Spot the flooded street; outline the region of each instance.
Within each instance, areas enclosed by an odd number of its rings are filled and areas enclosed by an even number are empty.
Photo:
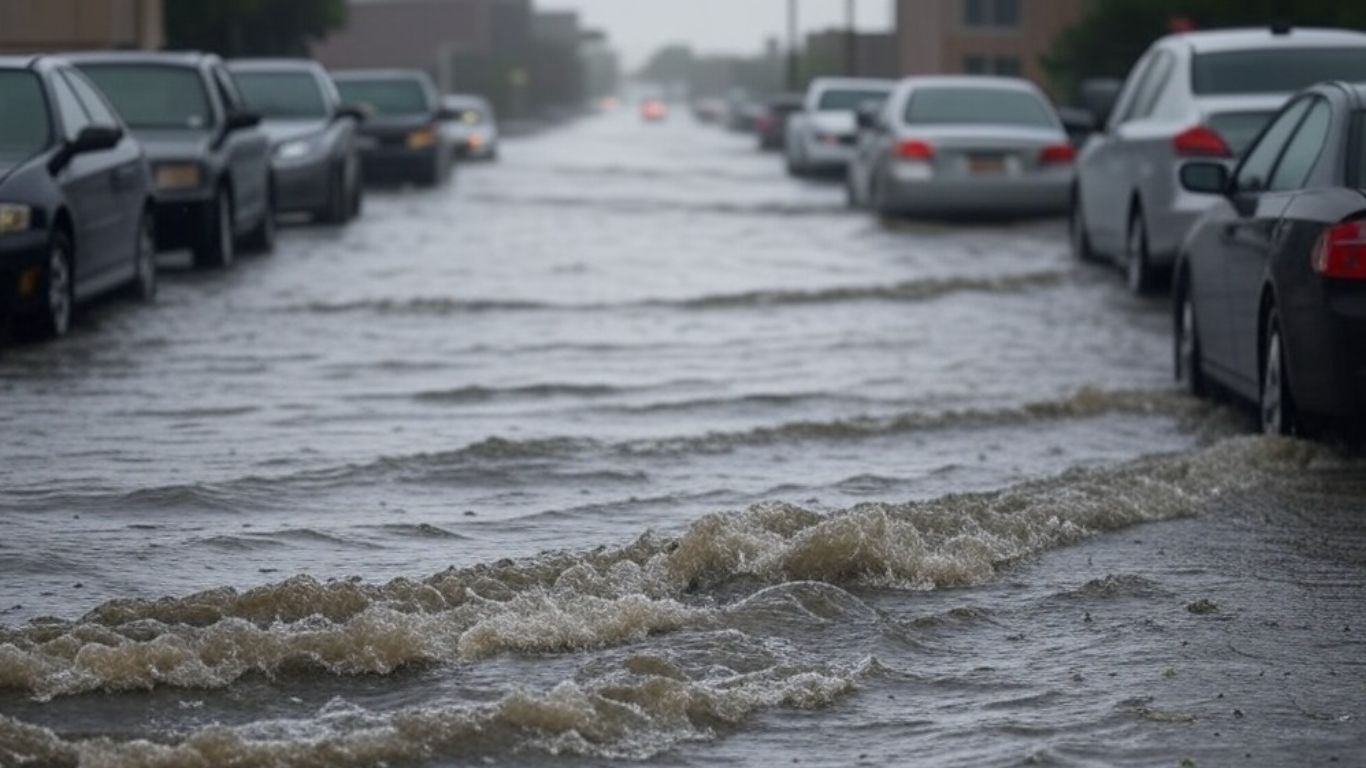
[[[847,211],[839,184],[793,182],[748,139],[677,120],[655,127],[618,114],[507,142],[500,163],[465,167],[449,189],[371,194],[364,219],[345,230],[287,228],[275,256],[244,259],[228,274],[169,269],[157,306],[96,305],[63,343],[8,348],[0,364],[0,766],[317,766],[598,765],[609,759],[659,765],[1356,765],[1366,750],[1366,463],[1323,446],[1253,437],[1249,414],[1185,397],[1172,382],[1168,303],[1131,298],[1111,272],[1071,260],[1063,221],[986,225],[888,223]]]

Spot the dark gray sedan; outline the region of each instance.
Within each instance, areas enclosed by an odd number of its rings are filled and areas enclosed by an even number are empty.
[[[1366,430],[1366,194],[1366,85],[1323,84],[1296,96],[1271,122],[1232,173],[1218,161],[1191,162],[1181,169],[1181,182],[1189,192],[1218,195],[1190,232],[1177,263],[1174,335],[1177,376],[1197,395],[1213,384],[1259,405],[1263,431],[1276,434],[1313,434],[1328,430],[1359,438]]]
[[[362,117],[359,110],[343,106],[336,87],[321,65],[309,60],[261,59],[233,61],[228,65],[250,109],[263,117],[262,127],[270,139],[276,211],[282,213],[306,213],[325,223],[344,224],[359,214],[363,197],[357,129]]]
[[[435,85],[425,72],[413,70],[358,70],[333,73],[344,104],[363,110],[367,118],[362,130],[363,138],[362,159],[366,182],[414,183],[424,186],[436,186],[447,179],[454,157],[454,147],[441,125],[453,114],[441,105]]]

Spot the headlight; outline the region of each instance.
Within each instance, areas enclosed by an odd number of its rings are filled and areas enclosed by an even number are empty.
[[[317,136],[286,141],[276,149],[276,157],[281,160],[289,161],[301,159],[317,153],[321,143],[321,139]]]
[[[26,205],[18,204],[0,204],[0,234],[5,234],[23,232],[30,229],[32,222],[32,208]]]
[[[195,189],[201,186],[202,180],[202,169],[196,164],[186,163],[157,165],[155,172],[155,182],[157,190],[164,191]]]
[[[411,132],[407,137],[407,145],[409,149],[417,150],[424,149],[434,146],[437,142],[437,135],[434,129],[428,127]]]

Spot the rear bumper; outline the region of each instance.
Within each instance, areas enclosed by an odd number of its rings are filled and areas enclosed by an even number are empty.
[[[808,138],[804,140],[805,159],[808,167],[814,170],[836,171],[845,169],[854,156],[855,148],[852,140],[846,138],[836,142],[824,141],[813,138]]]
[[[885,191],[886,207],[892,212],[913,215],[946,216],[970,215],[1005,216],[1042,216],[1059,215],[1067,211],[1070,205],[1072,173],[1052,172],[1018,177],[969,178],[935,178],[920,180],[893,177],[888,179]]]
[[[275,199],[275,210],[280,213],[292,213],[313,212],[325,207],[329,199],[333,179],[331,162],[326,159],[304,165],[275,165],[272,170]]]
[[[440,177],[442,170],[441,150],[437,148],[414,150],[403,148],[378,147],[365,150],[362,154],[362,162],[364,178],[367,183],[393,183],[410,182],[429,183]]]
[[[42,231],[0,236],[0,320],[39,309],[42,286],[42,271],[47,263],[49,242],[47,233]]]
[[[1327,285],[1321,302],[1283,308],[1292,392],[1301,413],[1314,421],[1359,435],[1366,435],[1366,282],[1357,282]]]
[[[1154,267],[1163,268],[1173,266],[1187,235],[1200,217],[1217,201],[1217,197],[1187,192],[1180,188],[1179,182],[1173,177],[1170,188],[1165,188],[1155,195],[1149,195],[1144,201],[1144,212],[1147,222],[1147,233],[1149,248],[1149,261]]]

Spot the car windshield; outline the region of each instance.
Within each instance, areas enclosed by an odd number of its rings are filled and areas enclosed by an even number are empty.
[[[26,158],[45,148],[49,144],[51,135],[50,121],[47,103],[37,76],[27,71],[0,71],[0,121],[0,159],[19,160]]]
[[[266,118],[287,119],[325,119],[328,115],[328,107],[322,88],[314,76],[305,72],[241,72],[234,75],[248,107]]]
[[[1243,112],[1212,115],[1208,120],[1209,125],[1222,137],[1235,154],[1240,155],[1247,149],[1274,115],[1274,112]]]
[[[388,79],[369,79],[339,80],[337,84],[343,100],[346,104],[365,108],[378,115],[406,115],[430,112],[427,94],[420,81],[413,78],[392,78]]]
[[[883,102],[887,97],[890,91],[883,89],[834,89],[823,92],[818,100],[817,107],[819,111],[855,111],[868,101]]]
[[[905,113],[905,123],[913,125],[971,125],[1016,126],[1034,128],[1057,128],[1057,123],[1050,108],[1037,96],[1029,92],[1012,89],[976,87],[950,88],[920,88],[911,97]]]
[[[99,86],[131,128],[208,130],[215,122],[204,81],[197,70],[189,67],[156,65],[99,64],[81,66],[82,71]]]
[[[1192,85],[1194,94],[1207,96],[1222,95],[1292,93],[1322,81],[1341,80],[1356,82],[1366,80],[1366,47],[1358,48],[1320,48],[1269,50],[1265,49],[1201,54],[1193,58]]]

